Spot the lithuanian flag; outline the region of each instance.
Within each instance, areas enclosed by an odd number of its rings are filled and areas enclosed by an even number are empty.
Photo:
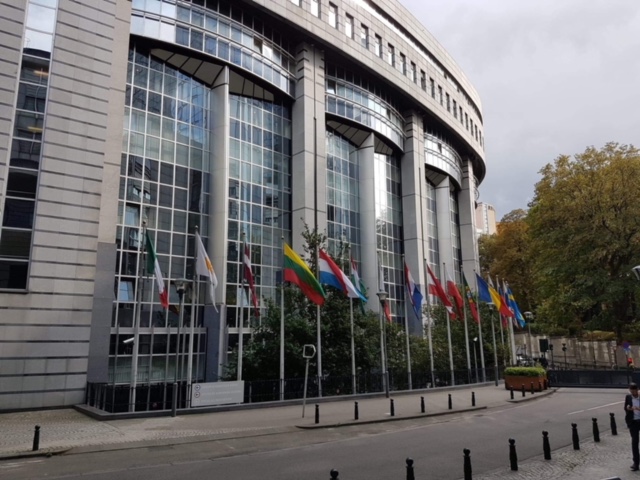
[[[318,305],[323,305],[325,298],[325,293],[322,287],[305,262],[285,242],[284,247],[285,262],[284,260],[284,280],[296,284],[309,299],[314,303]]]

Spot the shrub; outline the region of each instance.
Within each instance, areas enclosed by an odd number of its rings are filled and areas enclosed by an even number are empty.
[[[507,367],[504,372],[504,375],[535,377],[546,376],[546,370],[541,367]]]

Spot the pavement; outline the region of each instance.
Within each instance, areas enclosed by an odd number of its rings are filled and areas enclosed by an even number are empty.
[[[229,410],[223,412],[99,421],[75,409],[43,410],[0,414],[0,461],[35,456],[68,455],[104,451],[139,448],[278,434],[315,428],[335,428],[348,425],[394,421],[427,416],[452,415],[528,401],[555,393],[555,389],[533,394],[527,393],[524,398],[518,392],[512,401],[503,385],[497,386],[490,384],[408,392],[393,392],[394,416],[390,414],[390,401],[382,395],[358,399],[359,420],[354,420],[354,397],[342,397],[331,402],[319,403],[319,423],[315,423],[315,399],[309,399],[302,419],[302,404],[277,407]],[[541,479],[589,480],[634,478],[638,476],[629,471],[629,437],[625,427],[619,425],[619,435],[601,434],[601,442],[582,441],[580,450],[575,452],[571,446],[553,451],[551,461],[544,460],[542,455],[519,463],[519,471],[513,471],[506,468],[473,476],[475,480],[496,479],[526,480]],[[35,424],[40,426],[40,448],[36,453],[32,451]],[[421,412],[421,398],[424,398],[426,414]],[[476,405],[472,406],[472,391],[475,395]],[[452,401],[452,409],[448,407],[449,394]]]

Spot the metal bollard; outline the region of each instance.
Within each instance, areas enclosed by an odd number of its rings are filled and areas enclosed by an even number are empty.
[[[410,458],[406,458],[406,480],[415,480],[414,470],[413,466],[414,462],[414,460]]]
[[[356,400],[354,403],[354,420],[359,420],[359,410],[358,403]]]
[[[36,424],[34,431],[33,443],[32,447],[32,451],[38,451],[39,449],[40,430],[40,426]]]
[[[522,397],[525,397],[526,395],[525,388],[524,384],[522,384],[521,389],[522,393]]]
[[[339,480],[339,473],[337,470],[333,469],[330,472],[330,480]]]
[[[464,457],[464,480],[472,480],[472,470],[470,456],[470,450],[465,448],[463,451]]]
[[[452,395],[450,394],[448,394],[448,409],[451,410],[452,408]]]
[[[531,382],[530,389],[531,394],[534,394],[535,393],[534,386],[534,382]]]
[[[425,403],[424,398],[423,396],[419,397],[421,398],[421,413],[425,413]]]
[[[600,440],[599,428],[597,422],[597,418],[592,418],[592,425],[594,442],[598,443]]]
[[[508,440],[509,444],[509,451],[510,467],[512,471],[518,471],[517,453],[516,452],[515,441],[514,439],[510,439]]]
[[[543,445],[544,459],[547,460],[551,460],[551,453],[550,444],[547,431],[543,431],[542,433],[543,437]]]
[[[574,450],[580,450],[579,439],[579,437],[577,429],[577,425],[576,423],[572,423],[571,425],[572,429],[572,436],[573,446]]]
[[[510,399],[514,399],[514,392],[513,388],[510,388]]]
[[[474,407],[476,406],[475,392],[472,392],[471,400],[473,408]]]
[[[395,410],[394,403],[394,399],[391,398],[390,401],[390,415],[391,417],[395,416]]]
[[[617,427],[614,413],[610,413],[610,419],[611,435],[615,436],[616,434],[617,436]]]
[[[320,418],[319,404],[316,404],[315,407],[315,424],[319,424]]]

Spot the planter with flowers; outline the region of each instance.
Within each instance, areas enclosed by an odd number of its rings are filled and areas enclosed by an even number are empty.
[[[543,367],[507,367],[504,372],[505,388],[508,390],[512,389],[518,391],[520,391],[524,385],[525,391],[530,391],[532,382],[533,384],[534,391],[540,391],[547,388],[546,371]]]

